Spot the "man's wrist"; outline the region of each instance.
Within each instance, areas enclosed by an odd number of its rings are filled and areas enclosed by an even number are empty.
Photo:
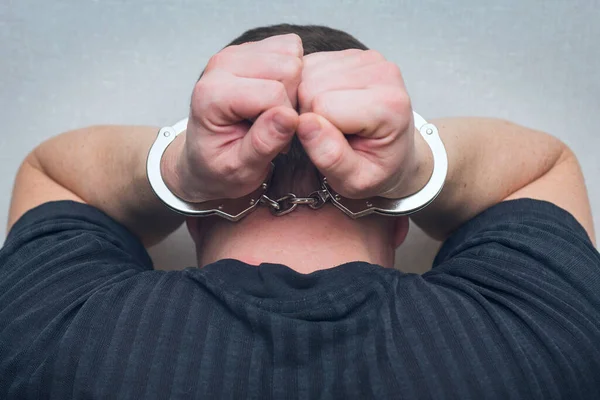
[[[185,178],[183,177],[181,165],[184,160],[182,159],[184,146],[185,146],[185,134],[181,134],[167,147],[162,158],[160,167],[163,180],[171,192],[184,201],[193,201],[186,194],[184,190],[184,184]]]
[[[431,177],[433,172],[434,162],[433,155],[431,149],[418,130],[415,129],[414,145],[414,149],[411,155],[411,159],[407,160],[408,170],[404,172],[402,182],[399,186],[399,189],[393,192],[387,193],[384,197],[392,199],[398,199],[407,197],[416,193],[423,189]]]

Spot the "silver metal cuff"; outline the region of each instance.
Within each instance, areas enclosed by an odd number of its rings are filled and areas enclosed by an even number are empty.
[[[443,189],[448,169],[447,154],[436,127],[414,111],[415,125],[433,153],[434,165],[433,172],[428,182],[419,192],[401,199],[389,199],[381,197],[375,197],[367,199],[351,199],[342,197],[332,189],[324,178],[321,190],[314,193],[308,198],[298,198],[292,193],[277,201],[271,200],[266,195],[273,172],[273,163],[267,177],[260,187],[242,198],[214,200],[201,203],[190,203],[179,198],[169,190],[162,177],[161,170],[161,160],[168,146],[182,133],[187,129],[188,118],[184,119],[172,126],[160,129],[158,136],[149,153],[147,164],[148,179],[154,192],[171,210],[187,216],[200,217],[216,215],[232,221],[238,221],[262,204],[270,206],[275,215],[284,215],[293,210],[299,204],[308,203],[314,209],[320,208],[328,199],[335,206],[352,218],[359,218],[373,213],[390,216],[406,215],[419,211],[431,203]],[[291,197],[296,200],[286,202],[293,206],[292,210],[280,210],[281,201]],[[309,203],[312,199],[317,203]]]

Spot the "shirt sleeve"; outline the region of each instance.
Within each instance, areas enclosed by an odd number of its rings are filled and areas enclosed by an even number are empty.
[[[27,325],[33,333],[39,327],[38,331],[52,323],[53,319],[75,310],[96,292],[153,268],[150,257],[138,239],[124,227],[99,210],[84,204],[67,201],[45,203],[26,213],[12,228],[0,253],[0,330],[4,337],[12,337],[14,347],[20,339],[25,340],[24,332],[11,332],[15,329],[20,330]]]
[[[472,293],[501,309],[525,319],[533,326],[543,320],[570,331],[576,331],[586,337],[600,337],[600,256],[584,229],[571,214],[551,203],[532,199],[520,199],[501,203],[487,210],[464,225],[445,242],[434,261],[433,269],[424,275],[431,281]]]

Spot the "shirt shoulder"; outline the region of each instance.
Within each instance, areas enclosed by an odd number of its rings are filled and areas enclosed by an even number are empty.
[[[95,382],[104,356],[110,366],[119,365],[120,356],[131,351],[124,349],[116,350],[114,340],[119,340],[147,332],[148,328],[137,331],[136,326],[145,324],[152,328],[161,321],[178,317],[182,302],[206,298],[205,291],[190,282],[181,271],[153,271],[152,261],[140,241],[123,226],[99,210],[81,203],[63,201],[44,204],[28,212],[14,225],[0,253],[0,367],[0,393],[0,398],[36,398],[53,393],[53,398],[86,397],[96,389],[76,385],[82,382]],[[83,371],[85,379],[78,383],[73,377]],[[72,382],[74,387],[65,386],[63,382]],[[174,290],[179,295],[170,297]],[[172,303],[168,308],[165,299]],[[112,390],[99,385],[102,390]]]
[[[563,390],[578,393],[581,389],[574,386],[574,382],[593,384],[592,376],[600,371],[598,343],[600,339],[600,256],[581,225],[566,211],[550,203],[531,199],[521,199],[501,203],[485,211],[461,227],[444,243],[437,256],[432,270],[424,274],[418,292],[422,306],[421,315],[436,315],[436,324],[444,324],[442,331],[460,332],[471,342],[462,346],[475,358],[477,352],[489,354],[499,368],[494,371],[490,370],[488,376],[504,370],[502,365],[513,365],[514,373],[505,380],[523,380],[540,393]]]
[[[69,240],[78,240],[92,242],[106,248],[113,246],[115,250],[120,250],[128,254],[131,262],[143,269],[153,268],[151,260],[142,244],[135,235],[113,219],[98,209],[88,205],[71,201],[59,201],[46,203],[29,211],[16,222],[8,235],[1,251],[3,256],[15,255],[24,248],[30,249],[26,253],[31,256],[38,252],[43,252],[64,242],[67,251],[76,249]]]
[[[507,244],[512,243],[521,243],[523,247],[535,247],[546,248],[559,245],[559,250],[566,252],[576,250],[594,255],[598,253],[585,230],[569,212],[549,202],[531,199],[520,199],[502,202],[486,210],[463,225],[448,238],[439,252],[434,262],[434,266],[462,252],[474,249],[483,244],[488,244],[494,242]]]
[[[433,269],[426,276],[431,278],[444,274],[471,280],[476,283],[481,279],[494,279],[513,284],[516,288],[525,290],[524,284],[529,282],[533,289],[563,290],[572,294],[577,301],[600,310],[600,256],[584,229],[571,214],[549,202],[529,199],[520,199],[501,203],[485,211],[457,230],[443,245],[434,261]]]

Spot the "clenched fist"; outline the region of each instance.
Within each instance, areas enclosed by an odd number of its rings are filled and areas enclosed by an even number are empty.
[[[418,168],[415,147],[415,131],[411,105],[399,68],[375,51],[352,50],[316,53],[304,57],[301,39],[295,33],[226,48],[211,58],[204,73],[194,88],[187,132],[176,139],[166,152],[163,161],[163,173],[167,184],[176,195],[187,201],[200,202],[216,199],[241,197],[257,189],[268,174],[271,161],[288,146],[295,132],[313,163],[328,180],[333,189],[345,197],[364,198],[375,196],[399,198],[412,193],[411,179]]]
[[[398,198],[406,195],[407,183],[415,169],[414,143],[415,133],[411,104],[399,68],[376,51],[348,50],[344,51],[315,53],[305,57],[301,83],[298,92],[301,115],[297,133],[302,144],[313,163],[327,179],[332,188],[343,196],[353,198],[364,198],[375,196]]]
[[[271,160],[289,144],[297,128],[299,117],[297,111],[297,90],[302,76],[303,58],[303,49],[300,37],[294,34],[270,37],[262,41],[227,47],[211,58],[202,77],[197,83],[193,92],[190,116],[184,142],[178,138],[169,148],[163,160],[163,172],[167,185],[181,198],[187,201],[198,202],[222,198],[236,198],[244,196],[259,187],[269,172]]]

